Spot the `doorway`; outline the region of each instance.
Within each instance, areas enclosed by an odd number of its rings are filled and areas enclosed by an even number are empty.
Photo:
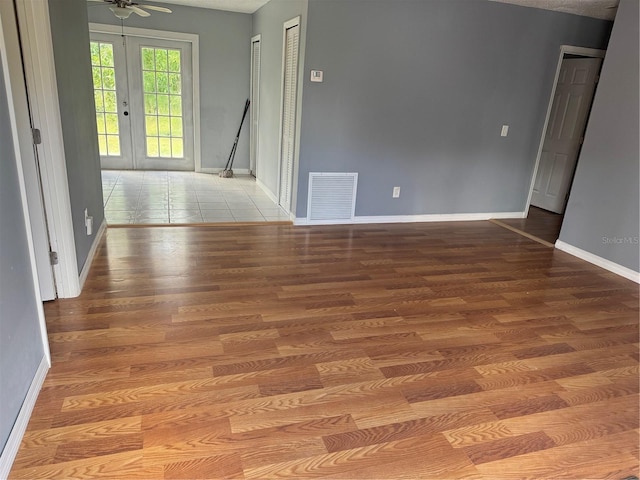
[[[558,238],[571,188],[604,56],[606,51],[568,46],[562,46],[542,137],[529,195],[526,219],[520,221],[518,227],[523,231],[553,244]]]
[[[196,165],[194,151],[195,140],[192,50],[191,42],[138,36],[91,32],[90,44],[99,149],[102,169],[159,170],[180,170],[193,171]]]

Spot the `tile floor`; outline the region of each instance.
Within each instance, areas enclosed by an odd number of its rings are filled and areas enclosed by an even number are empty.
[[[231,178],[221,178],[217,175],[189,172],[102,170],[102,179],[106,221],[109,225],[124,224],[173,224],[221,222],[250,222],[286,221],[290,218],[256,185],[254,178],[248,175],[235,176]]]

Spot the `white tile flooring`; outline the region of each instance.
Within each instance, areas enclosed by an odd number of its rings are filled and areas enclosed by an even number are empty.
[[[102,179],[105,215],[108,224],[182,224],[189,223],[286,221],[290,218],[256,185],[254,178],[248,175],[221,178],[217,175],[188,172],[102,170]]]

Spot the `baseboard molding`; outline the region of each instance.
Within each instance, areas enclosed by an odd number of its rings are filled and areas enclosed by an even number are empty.
[[[96,253],[98,247],[106,230],[107,226],[106,220],[103,220],[95,236],[94,241],[89,252],[79,277],[80,289],[82,291],[90,269],[91,265]]]
[[[6,444],[0,456],[0,479],[7,479],[16,456],[40,391],[45,379],[50,366],[46,357],[43,357],[32,381],[24,401],[21,407]]]
[[[489,213],[442,214],[405,215],[385,216],[357,216],[352,220],[337,220],[310,221],[305,217],[299,217],[294,219],[294,225],[319,225],[342,224],[367,224],[390,223],[452,222],[459,221],[477,221],[494,219],[521,218],[525,218],[527,212],[491,212]]]
[[[640,273],[601,257],[559,240],[557,240],[555,244],[555,248],[569,254],[621,276],[634,282],[640,284]]]
[[[217,174],[224,170],[224,168],[218,167],[214,168],[202,168],[197,172],[200,173],[213,174]],[[249,175],[251,171],[247,168],[234,168],[231,170],[235,173],[233,174],[244,175]]]
[[[263,191],[269,198],[272,201],[277,205],[279,204],[278,199],[274,193],[263,183],[260,179],[256,178],[256,183]]]

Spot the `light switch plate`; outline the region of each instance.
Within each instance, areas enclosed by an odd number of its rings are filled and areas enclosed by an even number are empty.
[[[317,70],[311,70],[311,74],[310,79],[311,82],[323,82],[323,71]]]
[[[501,135],[502,137],[506,137],[508,135],[509,127],[508,125],[504,125],[502,126]]]

